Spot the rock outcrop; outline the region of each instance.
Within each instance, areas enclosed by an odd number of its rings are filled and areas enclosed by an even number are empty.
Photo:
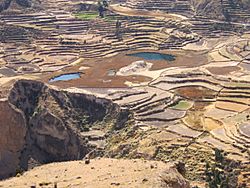
[[[191,3],[194,8],[195,12],[195,14],[201,16],[206,15],[207,17],[219,19],[224,19],[223,12],[223,6],[220,0],[215,1],[205,0],[191,0]]]
[[[25,137],[27,130],[26,122],[25,119],[24,114],[13,105],[9,103],[10,102],[6,99],[1,99],[0,102],[0,135],[1,133],[0,140],[0,177],[4,178],[10,175],[13,175],[18,168],[20,161],[21,152],[25,146]]]
[[[177,169],[177,166],[174,164],[169,164],[169,168],[167,168],[163,171],[160,173],[159,178],[159,187],[164,188],[190,188],[190,185],[188,181],[186,180],[185,179]]]
[[[0,165],[11,164],[11,168],[6,166],[7,170],[2,171],[1,178],[14,174],[19,169],[25,170],[35,165],[58,161],[63,161],[80,159],[93,150],[96,150],[100,156],[102,151],[88,140],[92,138],[86,132],[91,131],[93,126],[95,130],[102,130],[104,134],[111,130],[122,127],[128,117],[128,112],[124,111],[110,100],[98,98],[94,96],[85,94],[62,91],[49,87],[43,83],[29,80],[20,80],[15,83],[9,94],[8,99],[0,103],[1,123],[0,123],[3,135],[1,137],[0,148],[2,159]]]

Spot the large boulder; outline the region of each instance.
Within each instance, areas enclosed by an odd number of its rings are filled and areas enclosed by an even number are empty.
[[[182,175],[178,170],[178,165],[173,163],[172,165],[170,162],[169,167],[170,168],[166,168],[163,172],[160,173],[159,178],[159,182],[157,187],[162,188],[189,188],[191,187],[190,184]]]

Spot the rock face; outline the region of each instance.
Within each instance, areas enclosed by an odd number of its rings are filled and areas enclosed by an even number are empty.
[[[175,164],[171,164],[170,163],[169,168],[167,168],[162,172],[160,173],[159,178],[159,186],[157,187],[166,188],[190,188],[190,185],[188,181],[183,178],[183,176],[178,172],[177,167]]]
[[[76,93],[72,93],[51,88],[40,82],[25,80],[20,80],[15,83],[9,94],[8,100],[1,102],[1,128],[4,133],[1,139],[0,146],[1,156],[8,158],[5,160],[1,160],[0,166],[6,164],[12,164],[12,168],[6,166],[7,170],[2,171],[1,178],[2,178],[14,173],[18,169],[26,170],[31,166],[35,164],[42,164],[57,161],[61,161],[81,159],[96,147],[88,142],[88,137],[82,135],[82,131],[86,131],[90,130],[92,126],[99,125],[98,129],[107,130],[122,127],[128,117],[126,112],[120,109],[119,106],[106,99],[96,98],[95,96]],[[8,150],[13,151],[8,156]],[[10,150],[5,149],[6,146]],[[4,140],[8,138],[11,140]],[[11,147],[13,144],[13,150]],[[16,133],[14,132],[20,130]]]
[[[191,2],[194,8],[197,15],[204,16],[215,19],[219,19],[231,21],[249,21],[249,15],[250,17],[249,10],[250,6],[249,5],[250,1],[246,0],[212,0],[214,1],[208,0],[191,0]]]
[[[25,137],[27,130],[27,128],[25,118],[23,113],[19,110],[9,103],[7,99],[2,99],[4,100],[0,100],[0,135],[1,133],[0,140],[0,177],[4,178],[8,176],[13,174],[18,168],[20,161],[21,152],[25,146]]]
[[[224,19],[223,13],[222,8],[223,10],[223,6],[220,0],[213,1],[205,0],[191,0],[191,3],[194,8],[197,15],[205,15],[211,18]]]

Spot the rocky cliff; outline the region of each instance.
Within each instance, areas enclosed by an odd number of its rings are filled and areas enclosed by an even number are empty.
[[[2,100],[0,104],[0,113],[1,117],[0,122],[1,137],[0,142],[0,153],[1,159],[0,166],[7,170],[1,170],[0,178],[16,174],[16,171],[25,170],[32,166],[57,161],[61,161],[81,159],[87,154],[94,151],[99,155],[102,155],[102,150],[95,142],[101,135],[96,133],[102,132],[102,141],[107,137],[109,132],[123,126],[128,117],[128,111],[120,109],[120,107],[109,100],[95,97],[95,96],[58,90],[50,87],[40,82],[25,80],[20,80],[15,83],[9,94],[8,99]],[[104,141],[103,147],[106,147]]]
[[[19,163],[19,159],[21,155],[21,151],[24,149],[25,141],[25,137],[27,130],[27,128],[25,118],[23,112],[19,110],[6,99],[1,99],[0,102],[0,135],[1,133],[0,140],[0,177],[4,178],[12,174],[18,169]]]

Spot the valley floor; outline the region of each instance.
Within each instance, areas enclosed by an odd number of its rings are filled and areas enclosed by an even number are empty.
[[[130,7],[112,5],[104,19],[97,17],[92,19],[86,18],[82,19],[76,16],[75,6],[78,1],[55,0],[47,0],[43,2],[44,10],[28,12],[17,11],[15,15],[8,12],[0,14],[0,70],[0,104],[24,121],[25,133],[31,130],[33,134],[29,135],[35,146],[35,152],[52,155],[56,159],[71,159],[70,151],[74,151],[74,159],[94,149],[98,150],[98,155],[122,158],[140,158],[163,161],[182,161],[186,168],[185,178],[196,185],[203,187],[207,179],[206,165],[218,165],[217,169],[240,187],[250,186],[250,73],[250,25],[233,22],[217,21],[200,17],[181,16],[178,12],[171,14],[156,11],[134,10],[132,0]],[[36,168],[19,177],[0,182],[0,187],[23,187],[43,183],[53,186],[56,182],[59,187],[111,187],[119,185],[121,187],[149,187],[154,184],[154,177],[168,165],[161,162],[134,160],[94,159],[87,165],[82,161],[50,164]],[[15,164],[19,165],[24,147],[8,138],[0,137],[4,159],[3,166],[7,168],[10,153],[16,150]],[[11,136],[17,136],[11,123],[16,126],[20,121],[11,119],[11,115],[6,116],[5,109],[0,108],[0,124],[12,127],[0,127]],[[174,61],[163,59],[155,60],[132,56],[135,53],[157,53],[174,56]],[[67,81],[50,82],[51,79],[69,73],[79,73],[80,78]],[[218,150],[223,156],[222,166],[217,164],[214,152]],[[49,159],[34,155],[39,166]],[[19,135],[24,143],[29,143],[27,137]],[[81,153],[76,152],[83,146],[87,150]],[[121,120],[119,115],[125,116],[127,121]],[[13,149],[5,147],[7,142]],[[72,149],[72,144],[80,144]],[[11,175],[16,172],[11,168]],[[112,122],[117,121],[121,127]],[[90,16],[82,13],[82,17]]]

